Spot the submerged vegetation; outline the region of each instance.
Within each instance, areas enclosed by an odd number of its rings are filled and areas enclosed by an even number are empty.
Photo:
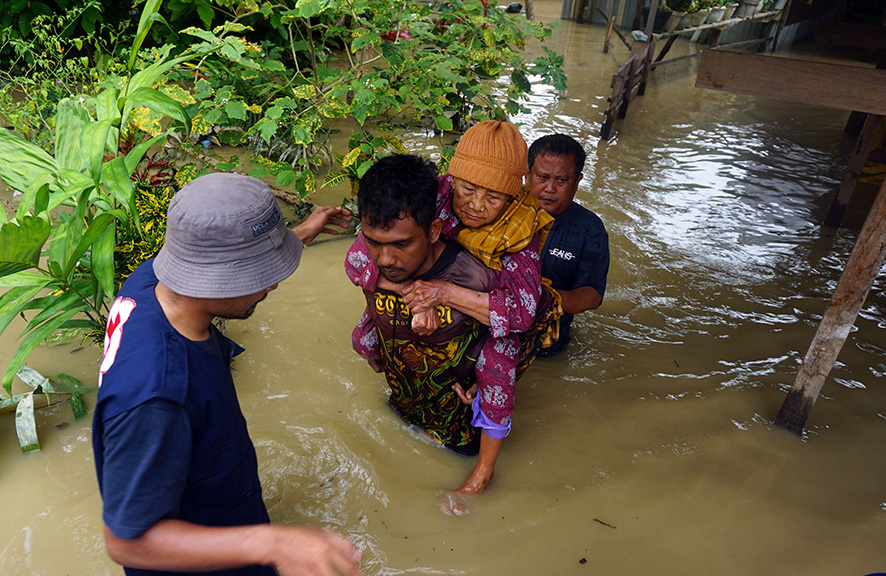
[[[317,186],[317,175],[325,168],[324,186],[333,186],[349,179],[353,184],[378,157],[404,149],[388,130],[392,122],[444,133],[483,119],[502,119],[523,109],[520,100],[531,90],[530,75],[565,90],[560,56],[551,52],[531,63],[523,60],[522,49],[527,38],[545,39],[551,29],[475,0],[421,3],[386,0],[181,0],[122,3],[105,0],[13,0],[0,9],[0,120],[0,178],[19,198],[14,214],[0,213],[0,332],[19,316],[27,323],[1,381],[6,393],[0,408],[17,406],[23,450],[37,448],[32,402],[11,394],[16,373],[38,393],[68,392],[78,398],[83,388],[62,376],[52,381],[35,376],[23,365],[30,353],[46,339],[76,332],[101,343],[109,303],[127,274],[159,249],[165,228],[165,206],[178,188],[206,171],[241,171],[248,161],[250,175],[272,180],[291,199],[307,199]],[[345,150],[331,149],[332,122],[358,125]],[[211,146],[235,146],[235,155],[224,159],[212,153]]]

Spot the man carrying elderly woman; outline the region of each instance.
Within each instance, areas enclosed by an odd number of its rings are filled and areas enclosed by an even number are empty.
[[[416,334],[432,334],[440,324],[435,307],[452,307],[487,326],[489,335],[476,358],[465,359],[476,364],[469,377],[452,383],[452,391],[462,402],[473,405],[472,425],[456,438],[436,436],[431,425],[425,427],[437,442],[463,455],[480,454],[476,465],[457,492],[468,494],[483,492],[492,478],[501,443],[510,431],[516,383],[531,363],[559,311],[556,293],[542,285],[539,252],[553,219],[521,183],[528,170],[526,143],[515,126],[504,122],[487,121],[476,124],[463,135],[450,162],[448,174],[438,178],[436,217],[442,222],[441,238],[456,241],[489,268],[500,272],[499,287],[484,293],[441,280],[405,280],[400,291],[414,318],[411,325]],[[352,282],[366,291],[376,290],[379,270],[369,257],[364,238],[360,234],[346,257],[345,269]],[[377,371],[384,369],[379,332],[367,310],[353,332],[353,347]]]

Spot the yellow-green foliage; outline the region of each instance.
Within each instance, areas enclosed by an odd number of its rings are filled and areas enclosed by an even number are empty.
[[[141,231],[136,230],[134,223],[128,227],[118,227],[117,232],[116,245],[114,250],[115,268],[115,282],[118,289],[129,275],[144,261],[156,255],[163,244],[166,227],[166,213],[168,205],[175,192],[171,186],[152,187],[138,186],[135,193],[135,202],[141,226]]]

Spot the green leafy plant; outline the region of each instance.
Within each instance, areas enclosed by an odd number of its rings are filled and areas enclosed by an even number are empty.
[[[8,129],[0,130],[0,179],[22,195],[13,219],[0,225],[0,287],[7,288],[0,298],[0,331],[5,330],[13,319],[21,315],[27,322],[1,381],[4,389],[10,395],[12,380],[31,352],[57,330],[83,329],[98,339],[103,331],[109,303],[116,291],[115,260],[116,229],[120,224],[142,230],[132,176],[149,148],[164,139],[166,132],[144,139],[122,154],[121,137],[135,109],[145,106],[170,118],[175,126],[187,133],[189,118],[180,104],[152,86],[172,67],[202,55],[198,52],[158,61],[136,72],[134,55],[127,65],[132,74],[125,78],[121,88],[107,87],[95,97],[86,96],[62,98],[51,121],[53,149],[51,154]],[[147,0],[131,52],[136,53],[156,17],[160,0]]]
[[[198,19],[213,26],[207,30],[185,29],[211,47],[233,32],[244,39],[238,50],[221,50],[197,63],[194,68],[179,71],[174,79],[180,85],[193,84],[194,103],[187,106],[195,132],[221,144],[248,145],[253,154],[265,161],[290,164],[287,169],[277,165],[273,170],[278,186],[293,186],[303,198],[315,190],[314,180],[322,165],[336,158],[349,160],[353,145],[340,154],[330,151],[330,122],[351,118],[359,124],[358,133],[382,123],[413,124],[439,131],[462,129],[479,119],[502,119],[525,110],[518,101],[531,90],[530,75],[538,75],[562,91],[566,87],[561,58],[545,47],[545,55],[530,63],[523,60],[521,51],[527,38],[545,39],[552,33],[549,27],[485,7],[479,0],[456,1],[444,4],[393,3],[389,0],[366,0],[356,3],[345,0],[311,1],[283,0],[279,3],[259,5],[248,1],[215,0],[211,10],[198,8],[198,3],[181,0],[171,18],[172,30]]]
[[[322,187],[333,187],[347,180],[350,182],[352,199],[357,195],[359,180],[368,169],[380,158],[393,153],[408,153],[401,140],[389,133],[391,127],[381,124],[380,129],[387,133],[377,136],[368,131],[355,132],[349,139],[348,144],[349,151],[343,155],[337,155],[336,160],[343,167],[339,170],[327,172],[322,183]]]

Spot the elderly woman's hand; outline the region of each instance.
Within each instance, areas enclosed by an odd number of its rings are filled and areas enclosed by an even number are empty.
[[[437,306],[445,304],[446,291],[451,284],[447,282],[436,280],[425,281],[417,280],[402,287],[402,294],[405,302],[410,308],[414,314],[418,314],[431,311]]]

